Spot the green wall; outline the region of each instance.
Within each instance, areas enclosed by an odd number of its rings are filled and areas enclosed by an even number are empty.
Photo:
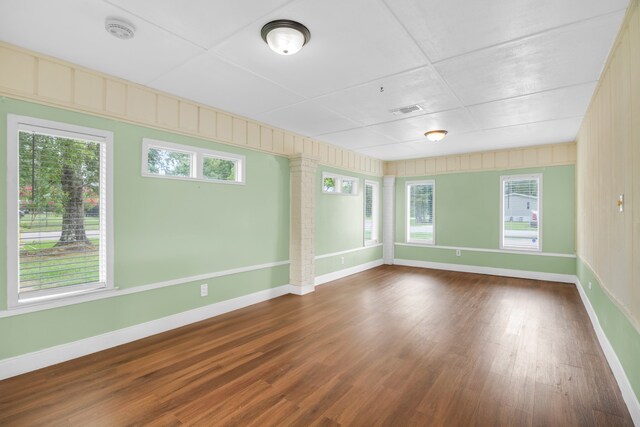
[[[588,265],[578,258],[576,273],[584,292],[589,300],[597,316],[603,330],[620,361],[638,400],[640,401],[640,349],[640,334],[624,314],[605,292],[602,285]],[[589,282],[592,286],[589,290]]]
[[[114,278],[116,286],[122,289],[230,269],[287,260],[289,240],[289,167],[286,158],[125,123],[6,98],[0,98],[0,176],[6,177],[6,114],[11,113],[112,131],[114,135],[114,191],[113,198],[115,238]],[[288,283],[289,270],[287,265],[272,268],[78,304],[0,319],[0,359],[80,339]],[[141,141],[143,137],[241,154],[247,157],[246,185],[231,185],[141,177]],[[6,185],[0,185],[0,240],[6,241]],[[6,309],[6,273],[0,275],[0,309]],[[209,283],[209,296],[199,297],[199,283]],[[0,265],[6,265],[6,246],[0,244]]]
[[[382,182],[381,178],[341,170],[319,165],[316,176],[316,186],[315,203],[316,207],[315,224],[315,252],[317,256],[364,247],[364,179],[379,182],[379,241],[382,242]],[[315,272],[316,276],[325,274],[373,261],[382,259],[382,247],[375,247],[332,257],[316,260]],[[326,172],[359,178],[359,190],[357,195],[328,194],[322,192],[322,172]],[[341,261],[344,256],[344,265]]]
[[[542,233],[542,253],[571,254],[575,253],[575,166],[556,166],[552,167],[447,174],[432,176],[402,178],[396,179],[396,243],[405,243],[406,182],[425,179],[435,179],[436,209],[435,246],[447,246],[499,250],[500,216],[500,176],[539,173],[543,174]],[[473,251],[462,251],[462,256],[457,257],[454,250],[427,246],[421,247],[396,245],[395,258],[523,270],[565,274],[575,274],[575,258]]]

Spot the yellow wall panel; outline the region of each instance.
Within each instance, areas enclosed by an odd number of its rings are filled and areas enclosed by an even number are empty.
[[[72,69],[67,66],[42,59],[38,61],[37,88],[38,95],[42,97],[66,103],[71,103],[72,85]]]
[[[74,74],[75,83],[74,94],[74,103],[81,107],[93,110],[101,110],[104,108],[105,98],[105,88],[104,79],[99,76],[79,70],[76,70]]]
[[[105,108],[106,112],[116,116],[126,116],[126,109],[127,89],[126,85],[115,81],[107,80],[105,86]]]
[[[198,130],[201,135],[209,137],[216,137],[216,126],[217,120],[215,111],[204,108],[199,108]]]
[[[161,95],[157,97],[157,124],[164,127],[173,128],[177,128],[179,121],[179,109],[178,102],[175,98],[171,97],[161,96]]]
[[[15,50],[0,46],[0,81],[0,86],[13,91],[31,94],[35,93],[35,68],[36,60],[34,57]]]
[[[198,127],[199,111],[198,107],[194,104],[182,101],[180,101],[179,106],[179,125],[180,129],[190,132],[194,133],[198,131]]]
[[[156,100],[157,96],[154,92],[134,86],[127,86],[127,105],[126,109],[127,115],[135,120],[143,123],[154,124],[156,123]]]

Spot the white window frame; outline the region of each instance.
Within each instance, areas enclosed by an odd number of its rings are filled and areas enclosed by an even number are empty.
[[[7,119],[7,286],[7,302],[8,310],[72,297],[92,292],[103,292],[114,289],[113,260],[114,236],[113,207],[113,133],[108,131],[13,114],[8,114]],[[29,131],[76,139],[93,141],[101,144],[100,176],[104,186],[100,193],[100,257],[100,278],[99,282],[33,291],[21,296],[19,290],[19,224],[18,205],[19,179],[19,157],[18,136],[20,131]]]
[[[246,157],[238,154],[205,149],[198,147],[173,143],[147,138],[143,138],[142,143],[142,153],[141,166],[142,176],[146,177],[215,183],[238,185],[245,185]],[[148,169],[148,153],[150,148],[181,152],[191,155],[191,165],[190,176],[186,177],[180,176],[163,175],[150,173]],[[208,178],[204,176],[203,163],[205,157],[233,161],[236,163],[236,180],[221,180]]]
[[[500,213],[499,218],[500,222],[499,227],[499,245],[500,249],[505,250],[521,252],[542,252],[542,234],[543,216],[542,212],[543,204],[543,174],[507,175],[500,177]],[[538,214],[537,218],[538,226],[538,235],[537,248],[529,248],[504,245],[504,185],[505,181],[514,180],[531,180],[533,179],[537,180],[538,184]]]
[[[363,195],[363,233],[364,245],[368,246],[376,244],[379,242],[379,200],[380,196],[379,191],[379,182],[369,180],[365,180],[364,184],[365,188]],[[366,186],[372,186],[372,235],[370,240],[364,239],[364,225],[366,222]]]
[[[405,195],[406,199],[405,206],[406,210],[405,217],[405,238],[407,243],[410,243],[424,245],[430,245],[432,246],[436,244],[436,189],[435,180],[421,180],[419,181],[407,181],[405,184]],[[433,198],[432,205],[432,221],[433,225],[432,240],[414,239],[410,239],[410,205],[411,201],[410,194],[410,187],[417,185],[431,185]]]
[[[351,176],[341,175],[333,173],[327,172],[322,172],[321,187],[323,194],[337,194],[342,195],[353,196],[357,196],[359,193],[359,178]],[[352,193],[342,193],[342,180],[349,180],[354,182],[353,189]],[[324,186],[324,182],[325,178],[333,178],[335,183],[335,191],[325,191]]]

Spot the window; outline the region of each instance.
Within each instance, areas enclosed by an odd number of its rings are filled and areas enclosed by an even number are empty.
[[[347,176],[343,176],[325,172],[322,175],[322,191],[325,193],[335,194],[358,195],[358,185],[359,181],[358,178]]]
[[[435,182],[431,179],[430,181],[406,182],[407,211],[406,222],[407,238],[407,242],[427,244],[435,244]]]
[[[143,139],[143,157],[142,174],[146,176],[227,183],[244,183],[244,172],[245,156],[209,150],[196,147],[182,145],[148,139]]]
[[[20,116],[8,115],[8,241],[17,243],[8,253],[8,304],[10,308],[25,304],[113,287],[111,254],[112,240],[111,173],[112,133],[108,132]]]
[[[374,181],[365,180],[364,205],[364,241],[365,245],[370,244],[374,244],[378,242],[379,224],[379,184]]]
[[[505,176],[501,177],[501,227],[500,244],[502,249],[531,250],[541,251],[541,212],[542,177],[539,173],[535,175]]]

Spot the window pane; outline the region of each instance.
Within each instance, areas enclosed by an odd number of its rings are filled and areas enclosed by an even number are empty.
[[[335,182],[335,178],[329,177],[325,177],[323,180],[323,191],[326,192],[335,192],[336,190]]]
[[[535,249],[539,249],[539,226],[540,212],[538,208],[538,192],[539,190],[538,179],[534,178],[530,179],[504,179],[503,190],[503,247]]]
[[[433,218],[433,184],[418,184],[410,186],[409,215],[409,240],[414,241],[418,241],[433,242],[433,233],[434,229]]]
[[[203,176],[208,179],[231,181],[236,181],[236,161],[211,157],[204,157],[203,162]]]
[[[101,162],[102,152],[100,143],[59,137],[29,132],[21,131],[19,137],[19,293],[104,281],[101,277],[100,235],[101,195]]]
[[[373,232],[373,186],[369,184],[365,184],[365,204],[364,227],[364,238],[366,242],[372,240]]]
[[[170,176],[189,177],[191,176],[191,166],[192,156],[190,153],[150,147],[148,151],[148,157],[147,161],[148,167],[148,172],[153,174]]]
[[[343,179],[342,182],[342,193],[347,194],[353,194],[354,190],[354,181],[352,180]]]

